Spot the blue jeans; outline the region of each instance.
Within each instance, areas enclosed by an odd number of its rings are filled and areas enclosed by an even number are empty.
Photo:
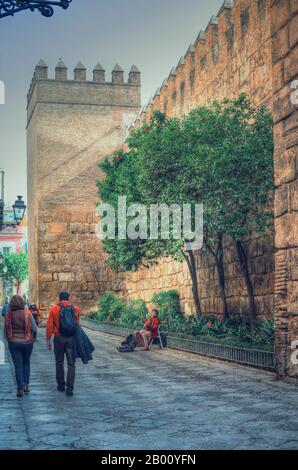
[[[15,368],[15,373],[18,390],[23,390],[25,384],[29,384],[30,376],[30,359],[33,349],[33,343],[25,343],[9,342],[8,345],[9,349]]]

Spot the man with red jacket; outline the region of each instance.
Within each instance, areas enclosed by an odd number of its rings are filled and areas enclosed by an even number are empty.
[[[66,395],[72,397],[75,378],[74,338],[73,336],[75,327],[80,321],[80,314],[78,306],[73,306],[69,301],[69,292],[61,292],[59,296],[60,303],[50,308],[46,331],[46,336],[49,350],[52,350],[51,338],[54,334],[54,350],[56,365],[56,370],[57,390],[63,392],[65,391],[65,384],[66,386]],[[66,383],[65,382],[64,361],[66,355],[68,369]],[[67,332],[65,325],[69,327]]]

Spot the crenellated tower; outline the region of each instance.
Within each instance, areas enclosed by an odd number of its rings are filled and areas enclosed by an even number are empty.
[[[32,301],[39,302],[43,310],[47,309],[51,302],[55,300],[60,290],[69,290],[76,301],[86,310],[94,307],[97,302],[98,290],[106,290],[113,277],[105,271],[101,247],[94,234],[96,221],[95,206],[97,199],[96,179],[101,178],[98,163],[122,145],[128,129],[140,110],[141,100],[141,75],[137,67],[133,65],[126,82],[123,69],[118,65],[113,69],[111,81],[107,81],[104,68],[98,63],[93,70],[92,80],[88,80],[86,67],[80,62],[75,66],[72,78],[69,78],[68,68],[60,58],[53,78],[49,78],[47,64],[42,59],[36,66],[27,99],[28,193],[30,288]]]

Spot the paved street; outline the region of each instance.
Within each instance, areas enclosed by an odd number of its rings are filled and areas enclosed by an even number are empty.
[[[87,331],[96,347],[94,362],[86,366],[78,362],[75,395],[72,399],[56,391],[53,354],[46,350],[43,329],[35,347],[32,364],[31,394],[21,399],[15,398],[15,387],[9,362],[0,366],[0,449],[9,449],[209,449],[298,449],[298,391],[295,386],[276,381],[275,376],[269,373],[205,359],[194,355],[170,350],[120,354],[115,351],[120,339],[102,333]]]

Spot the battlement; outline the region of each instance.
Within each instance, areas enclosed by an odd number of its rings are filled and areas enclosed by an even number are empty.
[[[194,41],[188,48],[184,56],[180,58],[178,64],[173,67],[156,94],[150,100],[146,107],[141,110],[134,125],[138,126],[142,121],[150,119],[152,109],[159,109],[167,114],[176,115],[189,112],[195,106],[201,105],[211,98],[220,98],[214,92],[210,93],[211,88],[216,88],[216,81],[219,94],[232,96],[232,89],[241,91],[249,92],[247,85],[250,72],[255,72],[253,68],[265,59],[257,56],[253,62],[250,58],[258,51],[269,49],[266,45],[270,40],[270,23],[269,18],[270,0],[224,0],[219,12],[211,17],[205,30],[201,30]],[[226,84],[233,81],[233,86],[224,91],[220,84],[220,79]],[[260,101],[257,95],[255,102]]]
[[[97,93],[102,89],[106,93],[111,94],[112,87],[117,88],[121,87],[126,88],[141,88],[141,73],[137,67],[133,65],[129,73],[127,83],[124,79],[124,70],[117,64],[112,71],[111,81],[106,81],[106,72],[100,63],[97,63],[92,72],[92,80],[87,80],[87,68],[79,61],[73,71],[73,78],[68,78],[68,68],[60,58],[55,69],[55,74],[54,78],[49,77],[48,72],[48,67],[44,60],[41,59],[36,66],[27,96],[27,101],[28,107],[33,97],[35,88],[37,84],[41,84],[40,88],[44,89],[47,88],[49,93],[47,97],[42,97],[48,101],[56,98],[61,98],[61,91],[65,92],[69,88],[69,98],[73,100],[73,93],[75,98],[75,88],[78,84],[91,90],[91,86],[97,87]],[[56,92],[58,96],[54,96]]]
[[[27,97],[28,121],[37,102],[48,103],[71,104],[89,104],[94,106],[99,105],[105,106],[106,105],[140,107],[140,98],[141,74],[137,67],[133,65],[128,75],[128,80],[125,82],[123,69],[117,64],[112,71],[111,77],[111,81],[106,81],[106,72],[100,63],[97,63],[92,72],[92,80],[87,80],[87,68],[79,61],[73,71],[73,77],[69,79],[68,72],[68,68],[60,58],[55,70],[54,79],[48,76],[48,67],[44,60],[40,60],[35,69]]]

